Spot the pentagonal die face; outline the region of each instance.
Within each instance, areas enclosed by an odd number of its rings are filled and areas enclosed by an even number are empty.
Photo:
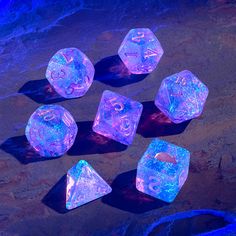
[[[137,28],[129,31],[122,43],[118,51],[119,56],[130,72],[134,74],[146,74],[151,72],[155,69],[161,58],[163,54],[163,50],[160,43],[156,37],[150,29],[146,28]]]
[[[154,139],[149,146],[145,153],[141,159],[138,164],[136,182],[136,188],[140,191],[147,194],[164,201],[168,202],[172,202],[175,198],[183,185],[187,178],[189,169],[190,153],[186,149],[164,141],[158,139]]]
[[[53,56],[49,62],[46,73],[46,77],[52,86],[53,86],[57,93],[66,98],[74,98],[83,96],[87,91],[92,84],[95,71],[93,65],[86,55],[79,50],[75,48],[66,48],[60,50]]]
[[[31,145],[41,156],[50,157],[60,156],[64,154],[73,144],[77,133],[77,126],[72,116],[66,109],[61,106],[57,105],[45,105],[38,108],[31,116],[26,127],[25,133],[28,140]]]
[[[103,92],[103,94],[99,106],[93,126],[93,131],[102,135],[117,141],[126,145],[128,145],[132,143],[139,121],[143,108],[142,104],[138,102],[128,98],[116,93],[107,90]]]
[[[155,101],[156,106],[167,116],[175,123],[179,123],[199,116],[202,112],[209,92],[207,86],[200,81],[196,76],[189,71],[186,70],[170,76],[164,79],[157,94]]]

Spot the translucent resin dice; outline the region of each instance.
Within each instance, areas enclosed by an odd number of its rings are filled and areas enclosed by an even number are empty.
[[[93,131],[102,135],[117,141],[123,144],[128,145],[132,143],[142,111],[143,106],[140,102],[135,101],[116,93],[107,90],[103,92],[103,94],[99,106],[96,117],[93,126]]]
[[[111,192],[112,190],[111,188],[87,162],[82,160],[75,165],[70,169],[68,170],[67,175],[66,199],[66,208],[69,210],[77,207],[87,203],[103,196]]]
[[[185,70],[170,76],[166,78],[162,81],[161,85],[156,97],[155,102],[156,106],[167,116],[175,123],[180,123],[187,120],[197,117],[201,114],[208,95],[208,88],[193,74],[189,71]]]
[[[136,182],[136,188],[140,191],[147,194],[166,202],[171,202],[174,200],[187,178],[189,169],[190,155],[189,151],[183,148],[167,142],[158,139],[154,139],[151,143],[141,159],[138,164]]]
[[[131,29],[126,36],[123,41],[118,51],[118,54],[123,62],[131,73],[136,74],[146,74],[151,72],[155,69],[161,58],[163,54],[163,50],[160,43],[156,37],[150,29],[146,28],[137,28],[135,29]]]
[[[60,156],[64,154],[73,145],[77,132],[77,126],[72,116],[66,109],[61,106],[57,105],[45,105],[38,108],[31,116],[26,127],[25,133],[28,140],[31,145],[41,156],[50,157]]]
[[[76,48],[66,48],[60,50],[53,56],[49,62],[46,73],[46,77],[52,86],[53,86],[57,93],[66,98],[74,98],[83,96],[87,91],[92,84],[95,71],[93,65],[86,55]]]

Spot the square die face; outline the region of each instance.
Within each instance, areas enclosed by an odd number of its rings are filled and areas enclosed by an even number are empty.
[[[136,186],[137,189],[142,192],[149,195],[164,201],[167,202],[172,202],[175,198],[179,191],[178,183],[178,179],[177,176],[172,177],[167,175],[160,172],[155,171],[148,168],[139,164],[137,169]]]
[[[188,174],[189,167],[190,155],[189,151],[183,148],[159,139],[154,139],[151,143],[148,148],[139,162],[138,166],[137,177],[136,183],[139,190],[162,200],[169,202],[173,201],[176,196],[187,178]],[[139,184],[143,182],[143,185]]]
[[[117,141],[126,145],[128,145],[132,143],[139,121],[142,111],[142,104],[138,102],[118,94],[107,90],[103,92],[103,94],[99,106],[93,126],[93,131],[102,135]]]

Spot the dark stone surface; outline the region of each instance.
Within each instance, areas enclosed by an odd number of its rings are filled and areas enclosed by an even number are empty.
[[[0,71],[1,75],[0,94],[0,235],[40,235],[125,236],[140,236],[154,222],[170,216],[172,228],[172,235],[190,235],[194,232],[205,232],[209,224],[209,230],[224,226],[230,223],[225,217],[203,212],[203,217],[187,219],[195,209],[212,209],[235,213],[236,179],[236,69],[236,1],[170,1],[120,1],[76,1],[37,1],[35,6],[16,0],[0,6],[0,22],[1,26],[0,39]],[[189,176],[185,184],[174,202],[169,205],[135,191],[134,180],[138,161],[154,136],[158,137],[184,147],[191,151],[191,160]],[[40,104],[58,103],[70,111],[78,125],[78,134],[74,146],[62,157],[50,160],[39,157],[29,146],[24,134],[24,130],[30,115]],[[195,74],[208,86],[210,93],[202,116],[189,122],[176,125],[172,123],[154,106],[153,101],[163,78],[184,69],[189,69]],[[92,132],[92,125],[102,93],[106,88],[139,101],[144,104],[144,111],[133,144],[127,147]],[[63,47],[77,47],[87,54],[96,67],[96,74],[94,82],[86,95],[78,99],[64,99],[58,95],[44,78],[48,61],[55,52]],[[149,75],[139,76],[130,75],[116,55],[121,42],[129,29],[135,27],[149,27],[156,35],[164,48],[164,54],[156,70]],[[113,188],[113,192],[105,197],[69,212],[64,209],[65,189],[65,175],[68,169],[82,159],[88,161],[94,168]],[[154,228],[150,235],[167,235],[160,232],[171,224],[167,222],[159,228]],[[179,222],[174,216],[185,211],[184,218]],[[9,11],[11,2],[15,2],[13,11]]]

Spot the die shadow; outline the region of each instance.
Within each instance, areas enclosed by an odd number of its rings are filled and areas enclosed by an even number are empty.
[[[140,214],[149,211],[153,209],[160,208],[169,204],[154,198],[143,193],[138,191],[136,188],[135,184],[136,174],[136,169],[121,174],[117,176],[111,185],[112,188],[112,192],[102,198],[102,202],[111,206],[119,209],[137,214]]]
[[[140,75],[131,74],[126,67],[117,54],[113,56],[111,56],[104,58],[95,64],[95,75],[94,79],[101,82],[114,87],[121,87],[130,84],[138,82],[143,80],[148,74],[144,74]]]
[[[19,90],[18,93],[19,93],[23,94],[31,99],[37,103],[48,104],[59,102],[67,100],[67,99],[60,96],[51,85],[48,81],[47,79],[42,79],[40,80],[34,80],[26,82]]]
[[[49,191],[44,197],[41,202],[55,211],[62,214],[67,213],[69,210],[66,209],[66,184],[67,180],[66,177],[66,173]]]
[[[174,135],[182,133],[184,131],[191,121],[191,120],[183,122],[179,124],[175,124],[158,109],[155,105],[153,101],[142,102],[143,106],[143,110],[137,130],[137,133],[141,135],[146,138],[162,136]]]
[[[56,159],[61,157],[43,157],[38,154],[31,146],[28,141],[25,135],[23,135],[21,136],[12,137],[8,139],[3,143],[0,145],[0,149],[1,149],[7,153],[11,154],[14,157],[22,164],[29,164],[29,163]]]
[[[96,133],[92,131],[93,122],[91,121],[86,121],[82,122],[77,122],[78,130],[78,132],[74,143],[70,150],[66,153],[69,155],[73,155],[71,156],[78,155],[99,154],[107,153],[112,152],[119,152],[123,151],[127,149],[127,146],[108,138],[103,136]]]

